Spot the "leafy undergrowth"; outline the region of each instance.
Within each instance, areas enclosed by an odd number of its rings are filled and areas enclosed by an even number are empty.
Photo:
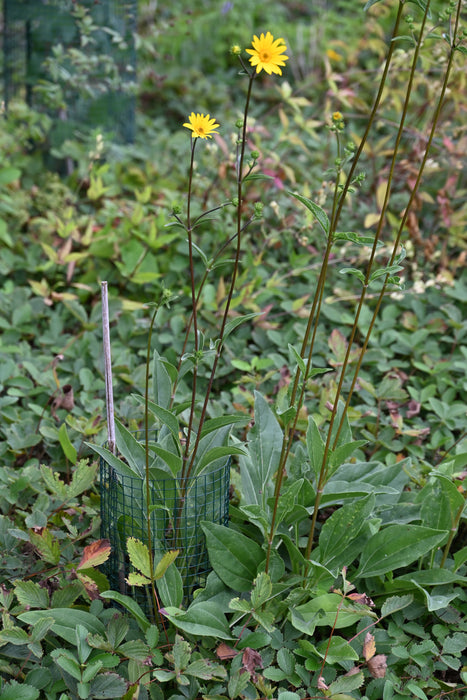
[[[405,95],[410,36],[400,39],[375,136],[361,160],[366,176],[345,203],[345,232],[332,252],[305,399],[294,424],[293,441],[276,499],[277,463],[292,416],[287,406],[310,305],[323,262],[323,234],[318,216],[332,203],[335,153],[331,115],[345,115],[345,137],[357,144],[385,52],[392,16],[385,3],[374,3],[365,21],[341,2],[318,19],[298,4],[269,4],[266,10],[242,2],[225,4],[220,11],[233,30],[227,41],[216,2],[194,11],[160,9],[153,25],[151,2],[141,8],[139,134],[135,144],[121,147],[96,131],[56,144],[50,116],[13,102],[1,133],[0,204],[0,607],[0,700],[99,698],[341,700],[463,699],[467,692],[467,573],[466,486],[467,322],[465,128],[466,92],[465,51],[459,53],[424,179],[406,222],[401,281],[385,295],[346,416],[328,454],[326,429],[335,406],[339,420],[344,414],[336,396],[360,293],[355,270],[363,269],[390,175],[391,144]],[[263,21],[296,48],[280,85],[266,78],[247,142],[267,179],[250,181],[244,204],[258,214],[244,236],[232,318],[256,314],[227,337],[209,411],[210,428],[223,426],[224,416],[237,415],[230,447],[218,445],[223,455],[232,454],[229,527],[202,522],[212,570],[185,596],[175,553],[169,561],[158,551],[153,572],[144,542],[123,539],[125,516],[115,524],[112,544],[100,535],[101,504],[96,463],[89,445],[105,442],[105,398],[99,281],[109,285],[114,388],[120,440],[116,469],[144,471],[144,453],[129,434],[143,426],[143,409],[135,394],[144,393],[146,344],[151,313],[146,304],[170,294],[170,305],[159,310],[153,375],[163,376],[169,401],[191,302],[184,234],[172,226],[187,187],[187,137],[179,127],[197,105],[208,105],[224,128],[198,156],[195,194],[201,208],[222,207],[198,231],[195,273],[201,278],[222,234],[235,221],[233,188],[235,128],[243,98],[225,42],[244,44]],[[414,79],[415,117],[405,131],[380,251],[382,270],[390,256],[390,230],[396,230],[413,184],[445,60],[434,20],[432,51],[422,56]],[[211,271],[197,304],[206,350],[198,363],[199,390],[206,390],[229,271],[227,258]],[[348,361],[352,371],[371,322],[378,286],[365,297]],[[190,392],[188,375],[178,383],[181,422]],[[51,155],[61,168],[72,158],[74,171],[66,177],[44,167]],[[110,587],[112,557],[119,548],[128,569],[118,572]],[[300,191],[312,209],[302,210],[289,191]],[[157,581],[156,610],[146,583],[153,575]],[[412,37],[415,20],[407,14],[404,27]],[[152,390],[158,416],[162,389]],[[319,464],[326,463],[326,482],[321,485]],[[439,22],[446,22],[446,8],[438,6]],[[127,575],[138,586],[128,595]]]

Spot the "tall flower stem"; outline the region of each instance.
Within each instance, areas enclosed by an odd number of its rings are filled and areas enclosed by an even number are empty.
[[[193,370],[191,403],[187,433],[184,454],[184,461],[182,471],[182,477],[184,477],[188,459],[191,435],[193,424],[196,400],[198,365],[199,345],[197,315],[197,302],[193,255],[193,232],[191,218],[191,202],[194,162],[194,157],[196,145],[198,139],[194,138],[192,143],[190,164],[189,171],[189,178],[187,200],[187,224],[186,226],[188,238],[189,256],[192,308],[192,321],[194,336],[194,352],[195,358]]]
[[[198,287],[198,290],[196,295],[195,308],[198,308],[203,288],[214,265],[229,245],[234,241],[237,236],[237,232],[227,239],[224,243],[218,250],[207,266]],[[185,336],[177,368],[177,378],[173,385],[170,408],[172,407],[175,399],[175,395],[178,381],[178,377],[181,367],[183,359],[188,343],[190,333],[193,322],[193,318],[194,314],[192,309],[185,333]],[[251,223],[251,219],[243,226],[242,231]]]
[[[298,401],[296,400],[301,374],[300,368],[297,367],[289,405],[296,408],[294,420],[286,427],[276,477],[273,511],[271,520],[266,559],[266,571],[268,571],[271,550],[273,542],[279,497],[285,470],[285,466],[291,447],[291,437],[296,429],[300,408],[303,403],[308,375],[311,368],[315,340],[329,259],[333,243],[333,238],[342,208],[357,166],[358,161],[366,144],[380,104],[396,44],[395,39],[398,35],[404,2],[400,0],[399,6],[382,75],[375,100],[367,122],[366,128],[357,150],[346,181],[339,196],[336,182],[326,248],[320,273],[316,287],[301,348],[301,358],[307,357],[306,373],[302,380],[302,387]],[[317,509],[315,504],[315,514]]]
[[[246,144],[247,122],[249,108],[252,89],[255,73],[249,74],[249,80],[245,104],[239,153],[237,159],[237,189],[236,234],[236,249],[232,275],[229,287],[216,350],[212,367],[201,412],[196,436],[189,465],[185,475],[187,478],[191,475],[201,435],[202,428],[206,417],[208,403],[223,345],[224,336],[229,314],[237,277],[241,252],[242,234],[242,208],[243,186],[243,167]]]
[[[160,609],[160,606],[156,591],[154,573],[154,557],[152,541],[152,532],[150,508],[151,500],[150,484],[149,461],[149,380],[150,368],[151,346],[154,325],[161,305],[157,304],[152,315],[149,328],[146,355],[145,391],[144,420],[145,444],[145,482],[146,502],[147,524],[147,536],[149,563],[150,585],[153,609],[154,613]],[[169,642],[163,616],[159,614],[159,618],[163,628],[168,643]]]
[[[403,215],[402,215],[389,264],[393,264],[396,256],[402,234],[410,211],[418,191],[429,154],[439,121],[453,63],[456,47],[460,17],[461,5],[461,0],[458,0],[457,10],[452,33],[449,55],[439,97],[434,112],[432,124],[421,163]],[[345,404],[344,411],[336,435],[335,441],[337,440],[343,425],[343,421],[352,397],[366,350],[384,297],[386,293],[389,275],[384,279],[376,304],[357,362],[352,381]]]
[[[348,341],[334,400],[331,414],[320,472],[317,485],[316,500],[305,555],[308,560],[311,553],[318,511],[327,477],[327,463],[330,452],[334,425],[337,414],[339,401],[354,339],[357,331],[359,319],[370,281],[371,273],[389,202],[391,192],[391,188],[397,162],[399,150],[412,93],[413,83],[423,38],[423,34],[430,7],[431,0],[426,3],[418,41],[416,45],[412,62],[406,94],[392,156],[386,191],[372,248],[366,271],[350,337]],[[346,402],[333,446],[337,444],[338,437],[344,423],[348,404]],[[394,242],[390,265],[394,262],[400,239],[400,234]],[[337,225],[339,217],[335,217],[334,225]],[[353,164],[358,163],[358,153]]]

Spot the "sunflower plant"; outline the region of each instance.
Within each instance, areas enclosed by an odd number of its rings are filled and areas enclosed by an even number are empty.
[[[166,289],[154,307],[149,329],[146,360],[146,382],[144,396],[135,397],[144,408],[144,428],[137,437],[116,419],[115,426],[117,454],[104,447],[93,447],[116,475],[119,482],[119,503],[126,502],[125,479],[136,479],[142,482],[144,493],[138,507],[145,525],[137,529],[146,543],[154,543],[147,549],[148,567],[135,557],[135,548],[129,554],[134,567],[154,583],[154,573],[163,551],[169,545],[183,550],[182,538],[188,521],[201,519],[204,506],[200,506],[199,495],[202,490],[199,479],[208,479],[220,469],[228,469],[231,455],[245,455],[245,448],[229,439],[233,424],[248,422],[243,415],[226,415],[210,418],[209,405],[217,371],[227,337],[239,326],[258,314],[232,315],[232,305],[240,269],[244,234],[255,220],[261,217],[262,203],[254,202],[249,210],[245,203],[245,186],[257,168],[259,153],[254,151],[246,158],[249,111],[253,86],[260,73],[281,75],[287,59],[285,41],[267,32],[253,38],[248,60],[244,60],[241,49],[235,46],[231,52],[238,57],[242,74],[247,80],[246,100],[242,118],[234,124],[237,131],[233,195],[231,199],[198,214],[194,214],[193,186],[197,173],[195,155],[202,143],[216,137],[222,127],[212,115],[193,111],[182,126],[191,132],[187,195],[185,211],[179,206],[173,209],[174,220],[170,225],[181,228],[186,236],[191,309],[186,327],[182,351],[176,365],[152,350],[152,338],[160,309],[171,304],[172,292]],[[211,271],[220,266],[230,266],[230,274],[221,306],[219,328],[216,336],[207,343],[199,319],[200,298]],[[209,256],[201,250],[197,236],[200,226],[214,217],[217,211],[226,207],[234,209],[233,230],[227,232],[216,250]],[[157,506],[165,512],[149,517],[155,508],[153,487],[160,496],[162,484],[175,495],[169,505]],[[185,581],[191,554],[184,551],[185,565],[177,564]],[[198,277],[194,258],[201,258],[205,269]],[[200,370],[208,365],[208,377],[200,381]],[[217,521],[224,521],[218,507],[214,505]],[[182,381],[184,388],[188,386],[189,398],[185,401],[185,389],[181,390]],[[151,367],[152,371],[152,395],[150,399]],[[180,589],[180,578],[176,582],[175,588]],[[112,523],[116,514],[108,516]],[[159,607],[154,597],[154,608]],[[192,485],[198,479],[196,490]],[[151,591],[156,595],[154,584]]]

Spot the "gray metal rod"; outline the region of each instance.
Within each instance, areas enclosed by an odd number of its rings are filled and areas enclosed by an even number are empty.
[[[106,393],[107,428],[108,432],[108,449],[115,455],[115,430],[114,413],[113,392],[112,375],[111,352],[110,339],[107,280],[101,283],[102,303],[103,347]]]

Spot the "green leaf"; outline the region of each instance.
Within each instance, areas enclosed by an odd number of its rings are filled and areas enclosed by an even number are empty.
[[[150,560],[148,547],[141,541],[133,537],[129,537],[127,540],[127,549],[131,564],[148,579],[150,579]]]
[[[48,608],[49,602],[49,597],[46,589],[40,586],[36,583],[30,580],[16,580],[14,586],[15,590],[15,594],[20,604],[33,608],[37,608],[44,609]]]
[[[173,550],[165,553],[155,568],[154,575],[154,579],[159,579],[163,577],[169,567],[175,560],[179,554],[179,550]]]
[[[97,464],[93,464],[89,465],[87,460],[84,459],[79,461],[73,472],[71,482],[67,487],[67,498],[75,498],[91,488],[94,485],[97,471]]]
[[[272,593],[272,584],[270,576],[265,572],[261,572],[255,579],[253,589],[251,595],[251,604],[256,609],[262,606],[270,597]]]
[[[116,673],[101,673],[92,682],[90,687],[89,696],[96,699],[94,700],[113,700],[117,698],[123,697],[127,689],[127,682]]]
[[[75,657],[72,652],[66,649],[60,648],[51,650],[51,656],[60,667],[61,668],[75,679],[81,681],[82,676],[80,664]]]
[[[153,452],[163,459],[163,460],[169,467],[173,475],[175,476],[180,473],[183,465],[183,460],[180,456],[169,451],[156,444],[151,444],[150,450]]]
[[[0,169],[0,185],[5,185],[13,183],[21,177],[21,172],[18,168],[12,167],[4,167]]]
[[[47,528],[40,532],[36,532],[30,531],[29,537],[31,542],[37,549],[42,559],[47,562],[53,565],[59,564],[60,556],[60,545],[58,541]]]
[[[452,600],[458,597],[458,592],[452,590],[448,593],[444,594],[439,594],[435,593],[431,594],[414,580],[410,582],[422,593],[425,598],[428,611],[431,612],[438,610],[446,609]]]
[[[232,673],[229,680],[227,688],[229,698],[233,700],[237,697],[243,694],[243,692],[249,684],[250,680],[250,674],[246,673],[241,673],[239,670]]]
[[[14,627],[10,629],[5,629],[0,631],[0,643],[4,644],[9,643],[15,645],[22,645],[27,644],[30,640],[29,636],[25,630],[18,627]]]
[[[139,471],[135,471],[118,457],[114,455],[111,451],[104,447],[93,444],[94,443],[85,442],[85,444],[100,456],[108,465],[112,467],[119,476],[128,477],[140,477],[141,475]]]
[[[239,612],[244,613],[250,613],[252,610],[252,604],[248,601],[244,599],[237,598],[233,598],[229,603],[229,609]]]
[[[292,355],[300,370],[303,376],[307,375],[306,374],[306,364],[304,360],[293,345],[289,343],[288,346],[289,351]]]
[[[63,450],[66,457],[72,464],[76,464],[77,458],[77,452],[76,448],[72,444],[68,435],[66,423],[62,423],[58,431],[58,435],[60,444]]]
[[[264,554],[260,546],[253,540],[222,525],[202,521],[201,525],[205,535],[211,565],[215,572],[224,583],[235,591],[243,592],[250,591],[259,566],[264,559]]]
[[[330,223],[327,215],[325,211],[318,205],[306,197],[290,191],[287,192],[287,193],[302,203],[314,216],[327,236],[329,235]]]
[[[358,245],[374,246],[374,236],[365,235],[359,234],[355,232],[336,232],[334,235],[334,241],[339,240],[343,240],[350,241]],[[381,247],[383,244],[378,241],[377,243],[377,247]]]
[[[50,630],[54,623],[54,619],[51,617],[44,617],[37,622],[34,626],[31,631],[31,640],[34,642],[38,642],[42,640],[46,636],[48,631]]]
[[[123,655],[136,660],[143,661],[148,657],[149,653],[149,649],[146,643],[139,639],[131,640],[119,646],[118,652]]]
[[[265,399],[259,392],[255,392],[255,423],[249,434],[248,452],[249,456],[239,458],[242,486],[242,491],[246,503],[260,505],[265,512],[267,509],[267,500],[273,493],[274,488],[273,477],[278,467],[282,447],[283,433],[275,416]]]
[[[308,454],[313,472],[314,472],[316,481],[318,481],[322,466],[325,449],[325,444],[322,438],[318,427],[313,417],[309,415],[306,437],[306,442]]]
[[[182,603],[184,594],[183,587],[183,581],[180,573],[176,566],[168,567],[163,576],[157,580],[157,589],[163,606],[172,607],[180,607]]]
[[[45,611],[28,611],[17,616],[19,620],[28,624],[34,625],[44,618],[53,618],[54,622],[51,628],[53,632],[68,641],[75,638],[75,632],[77,625],[81,624],[91,633],[105,635],[105,628],[103,624],[95,615],[83,610],[63,608],[53,608]],[[111,592],[108,591],[101,594],[102,597]]]
[[[154,353],[153,366],[153,397],[155,404],[156,404],[167,410],[170,406],[172,394],[172,381],[164,362],[155,349]]]
[[[172,653],[174,666],[177,673],[184,670],[190,661],[191,655],[191,646],[189,642],[183,639],[180,635],[176,634],[175,638],[175,642],[172,648]]]
[[[101,660],[97,660],[87,664],[82,673],[82,683],[89,683],[96,676],[103,666],[103,662]]]
[[[362,672],[349,676],[342,676],[331,683],[329,687],[329,691],[332,697],[336,698],[337,693],[348,693],[353,691],[357,689],[363,685],[364,681],[364,676],[363,672]]]
[[[345,565],[353,563],[346,558],[346,551],[353,540],[357,538],[363,526],[365,520],[369,518],[373,510],[375,502],[375,495],[371,493],[342,507],[333,513],[331,517],[327,519],[322,528],[319,539],[319,561],[329,568],[340,568]]]
[[[289,649],[285,648],[281,648],[277,653],[277,662],[282,671],[284,671],[289,677],[294,672],[295,668],[295,658],[293,653]]]
[[[149,400],[148,405],[149,409],[159,420],[161,424],[167,426],[167,427],[173,436],[176,442],[179,442],[180,426],[177,417],[170,411],[158,405]],[[133,394],[132,396],[141,404],[145,403],[144,397]]]
[[[467,634],[460,632],[454,632],[453,634],[445,638],[443,642],[442,653],[445,654],[451,654],[455,655],[459,654],[464,651],[467,647]]]
[[[231,445],[227,445],[225,446],[219,446],[211,448],[204,453],[201,459],[197,464],[196,471],[198,473],[207,466],[218,459],[225,457],[229,457],[232,455],[247,455],[246,449]]]
[[[278,700],[300,700],[301,696],[297,693],[289,691],[279,691],[278,696]]]
[[[405,525],[396,524],[383,529],[377,533],[365,544],[362,554],[359,568],[356,574],[356,578],[378,576],[393,570],[406,566],[419,559],[438,545],[445,537],[445,532],[413,524]]]
[[[349,274],[359,279],[359,281],[363,284],[365,281],[365,277],[363,273],[359,269],[355,268],[349,268],[345,267],[347,268],[341,268],[339,271],[340,274]]]
[[[168,671],[164,669],[156,669],[153,674],[156,679],[157,680],[162,683],[165,682],[172,680],[176,677],[176,673],[173,671]]]
[[[141,630],[145,633],[146,631],[151,625],[145,614],[137,602],[129,596],[120,593],[116,591],[109,590],[101,593],[101,598],[115,601],[127,609],[133,616]]]
[[[421,700],[428,700],[428,696],[425,693],[415,681],[408,681],[405,686],[408,691],[409,691],[415,696]]]
[[[220,607],[214,602],[205,601],[203,602],[192,604],[187,611],[183,611],[177,608],[169,607],[161,609],[161,613],[171,621],[175,626],[183,631],[196,637],[206,637],[206,636],[228,640],[232,639],[227,620]]]
[[[205,680],[216,679],[221,680],[227,677],[227,670],[219,664],[214,663],[211,659],[202,658],[191,663],[184,669],[184,674]]]
[[[203,426],[201,433],[200,438],[202,438],[211,432],[228,425],[233,425],[239,423],[244,423],[249,422],[250,418],[249,416],[231,415],[224,415],[208,420],[206,420]]]
[[[145,473],[146,455],[144,445],[138,441],[134,435],[119,421],[115,419],[115,433],[117,449],[122,456],[131,468],[134,473],[142,477]]]
[[[2,687],[1,690],[0,700],[37,700],[40,695],[40,691],[27,683],[19,683],[15,680],[11,680]]]
[[[261,315],[264,312],[255,312],[236,317],[227,322],[224,330],[223,341],[224,344],[228,336],[239,326],[249,320],[256,317]]]
[[[141,574],[134,572],[130,572],[126,579],[129,585],[139,587],[137,586],[142,586],[149,585],[151,582],[149,578]]]
[[[336,468],[347,462],[349,458],[353,453],[354,451],[367,444],[368,440],[357,440],[339,446],[332,450],[329,459],[329,466],[331,467],[331,471],[334,472]]]
[[[13,239],[8,231],[7,223],[4,219],[0,218],[0,241],[8,247],[12,248],[14,244]],[[31,283],[30,281],[31,286],[33,286]]]
[[[359,657],[357,652],[353,648],[349,642],[340,636],[335,635],[329,640],[323,640],[317,645],[316,650],[319,656],[326,659],[328,663],[333,665],[347,661],[357,661]]]
[[[291,621],[293,626],[300,631],[308,635],[313,635],[316,626],[325,626],[334,627],[338,629],[352,625],[359,621],[363,617],[376,617],[376,614],[370,612],[367,607],[362,605],[352,604],[347,600],[343,599],[341,595],[334,593],[328,593],[316,597],[304,604],[291,609]]]
[[[370,276],[369,283],[370,284],[375,280],[382,277],[387,275],[391,275],[403,269],[400,265],[392,265],[382,269],[377,269],[372,272]]]
[[[78,580],[74,581],[68,582],[66,586],[58,588],[52,595],[51,606],[53,608],[67,608],[72,606],[75,601],[83,592],[83,584]]]
[[[467,577],[459,575],[447,569],[433,568],[427,570],[413,571],[415,572],[403,575],[394,580],[394,582],[401,581],[414,581],[423,586],[431,586],[446,585],[454,583],[460,583],[465,585],[467,582]]]
[[[434,478],[417,495],[416,502],[421,504],[421,508],[420,513],[423,525],[448,532],[454,527],[459,511],[463,509],[465,502],[463,495],[458,491],[456,486],[451,479],[441,474],[431,474]]]
[[[386,617],[394,613],[407,607],[412,603],[413,599],[413,595],[406,595],[402,596],[393,596],[387,599],[382,606],[381,611],[381,618]]]

